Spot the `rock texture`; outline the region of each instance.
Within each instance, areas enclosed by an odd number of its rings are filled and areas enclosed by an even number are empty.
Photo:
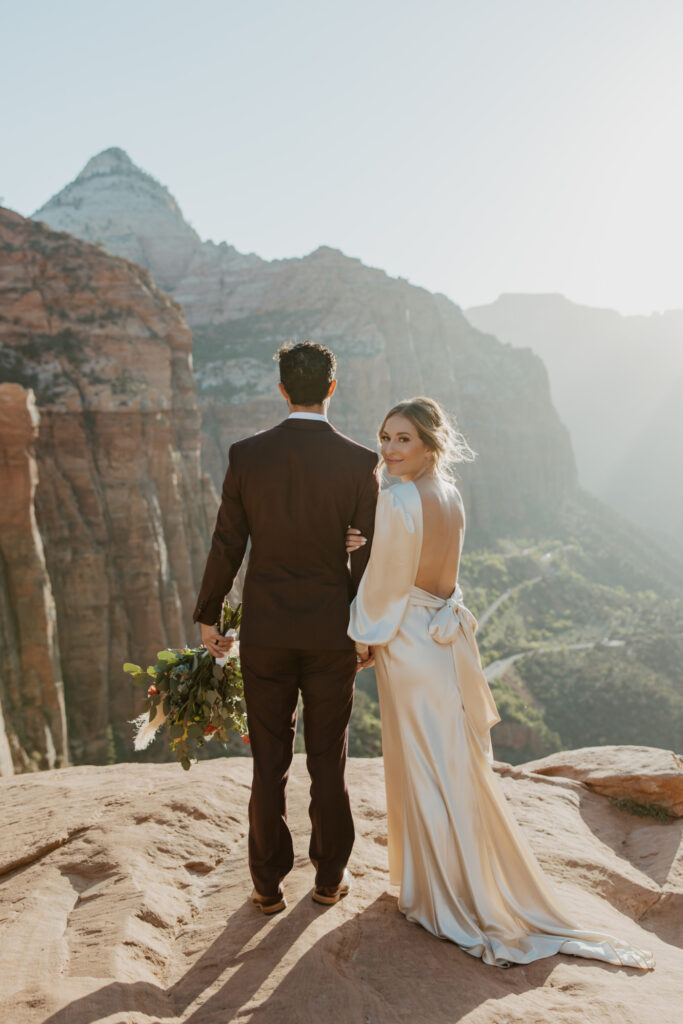
[[[683,858],[681,821],[663,822],[631,816],[578,782],[498,765],[502,784],[516,816],[549,877],[579,921],[653,949],[658,967],[646,976],[587,960],[558,956],[506,971],[489,967],[405,920],[396,909],[397,890],[388,887],[382,761],[351,761],[349,775],[358,835],[350,866],[355,880],[351,894],[335,908],[321,908],[310,900],[313,873],[308,860],[308,784],[303,756],[296,756],[290,794],[290,818],[295,840],[296,863],[287,883],[288,909],[270,920],[251,907],[245,832],[251,763],[242,759],[202,762],[186,774],[176,765],[119,765],[99,768],[81,767],[0,781],[0,793],[8,826],[0,832],[0,919],[5,929],[0,951],[3,1008],[12,1024],[182,1024],[225,1024],[236,1020],[280,1024],[419,1022],[423,1024],[549,1024],[675,1024],[679,1019],[682,967]]]
[[[593,791],[618,800],[632,801],[643,806],[663,811],[673,817],[683,817],[683,758],[673,752],[651,747],[637,747],[601,746],[558,752],[525,765],[528,770],[548,776],[576,779],[584,783]]]
[[[56,604],[72,760],[100,763],[131,749],[129,720],[140,709],[120,665],[126,658],[143,661],[161,647],[181,643],[194,633],[191,616],[217,500],[211,484],[201,476],[199,418],[191,361],[191,336],[178,306],[156,287],[146,271],[64,234],[58,234],[8,211],[0,211],[0,376],[34,390],[41,420],[35,449],[38,466],[36,511]],[[22,638],[22,658],[29,655]]]
[[[38,476],[35,448],[39,419],[33,394],[16,383],[0,383],[0,591],[0,774],[65,766],[68,762],[65,708],[56,626],[55,604],[47,571],[42,540],[36,521],[34,498]]]
[[[529,352],[518,352],[472,329],[454,303],[323,247],[302,260],[290,260],[244,271],[245,286],[224,297],[222,310],[210,324],[200,323],[191,309],[187,313],[193,328],[196,375],[203,414],[203,450],[206,466],[216,480],[223,472],[226,445],[235,437],[281,418],[282,408],[275,391],[277,375],[272,352],[288,338],[309,338],[330,345],[338,355],[340,383],[333,405],[333,420],[340,429],[374,447],[381,415],[397,400],[412,394],[431,394],[457,417],[472,445],[483,457],[461,470],[462,487],[469,514],[472,541],[497,538],[502,533],[545,528],[556,519],[556,512],[576,491],[575,469],[568,436],[551,405],[544,368]]]
[[[272,354],[285,340],[308,338],[331,345],[339,357],[340,385],[332,407],[335,425],[358,440],[374,445],[381,415],[398,399],[421,393],[434,395],[456,414],[469,440],[483,458],[462,471],[463,489],[470,516],[472,540],[495,539],[503,533],[524,533],[556,523],[557,512],[576,492],[576,473],[569,439],[552,406],[544,367],[531,352],[516,350],[472,328],[455,304],[324,246],[304,258],[268,262],[238,253],[230,246],[199,242],[165,188],[134,165],[121,150],[108,150],[91,160],[79,176],[33,215],[38,220],[91,241],[100,240],[110,251],[138,260],[182,305],[194,334],[194,365],[203,417],[202,456],[217,487],[223,481],[228,445],[238,438],[278,422],[284,415]]]

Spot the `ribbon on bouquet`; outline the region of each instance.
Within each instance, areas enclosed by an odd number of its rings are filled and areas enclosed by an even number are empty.
[[[477,621],[471,611],[464,605],[461,587],[457,585],[451,596],[445,600],[415,586],[411,588],[410,603],[437,610],[429,625],[429,634],[436,643],[451,646],[462,704],[466,715],[489,758],[493,757],[491,751],[490,728],[501,720],[483,670],[475,634]]]
[[[215,664],[222,667],[226,664],[229,659],[238,658],[239,656],[239,641],[236,639],[237,635],[237,630],[233,629],[228,629],[224,635],[225,637],[233,639],[233,643],[229,650],[225,654],[220,657],[215,658]]]

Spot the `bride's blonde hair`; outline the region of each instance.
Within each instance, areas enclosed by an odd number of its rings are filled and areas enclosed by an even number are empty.
[[[378,435],[381,439],[387,422],[393,415],[401,415],[407,418],[414,426],[420,439],[434,454],[435,470],[443,479],[454,479],[453,466],[460,462],[473,461],[476,455],[461,432],[457,428],[455,418],[449,416],[438,402],[428,397],[414,397],[398,403],[384,417]]]

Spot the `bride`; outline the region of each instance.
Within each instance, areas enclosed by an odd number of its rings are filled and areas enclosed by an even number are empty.
[[[374,654],[381,713],[387,800],[390,883],[400,885],[399,908],[406,917],[489,964],[505,967],[560,953],[591,957],[627,967],[653,968],[653,955],[605,934],[580,929],[563,908],[511,814],[491,765],[490,727],[500,720],[481,667],[475,636],[476,620],[464,604],[457,578],[465,527],[463,501],[447,473],[449,464],[475,457],[463,437],[452,428],[440,405],[427,397],[398,403],[386,416],[379,433],[383,459],[389,473],[402,481],[380,493],[370,559],[351,609],[349,632],[363,661],[369,665]],[[349,551],[363,541],[349,535]]]

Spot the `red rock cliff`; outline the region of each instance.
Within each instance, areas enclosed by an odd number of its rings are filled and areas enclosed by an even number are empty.
[[[36,521],[34,501],[38,476],[35,449],[39,418],[33,393],[14,383],[2,383],[0,389],[0,603],[0,774],[9,775],[16,771],[65,766],[68,762],[64,700],[56,630],[55,606],[41,538]]]
[[[38,468],[36,510],[56,602],[72,757],[77,762],[101,762],[130,750],[128,719],[138,710],[131,685],[120,669],[125,656],[144,661],[161,647],[181,643],[194,634],[191,617],[198,577],[202,572],[216,495],[200,473],[199,420],[191,361],[191,336],[179,307],[156,287],[146,271],[65,234],[58,234],[8,211],[0,211],[0,370],[3,378],[34,389],[41,418],[36,449]]]

